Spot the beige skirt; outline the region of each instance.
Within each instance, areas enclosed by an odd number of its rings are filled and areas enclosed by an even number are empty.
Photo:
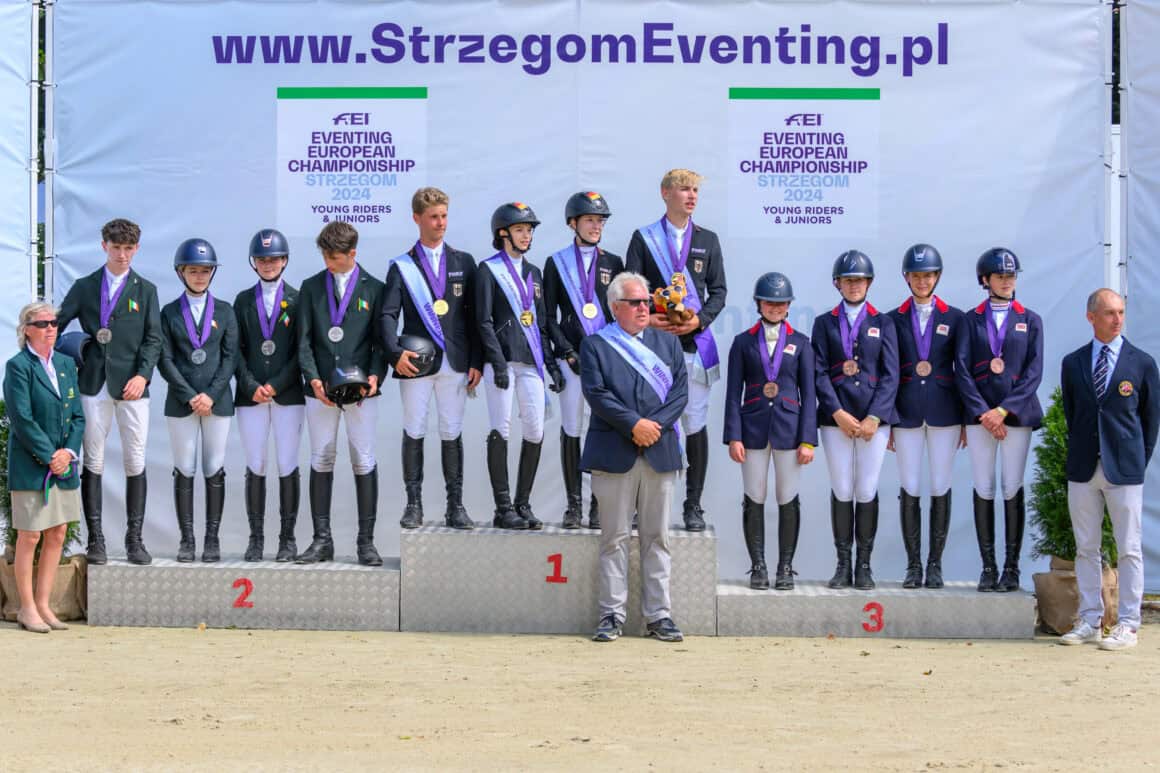
[[[45,505],[43,491],[12,491],[12,526],[19,531],[43,531],[81,518],[82,508],[79,488],[70,490],[60,489],[54,486],[49,491],[48,503]]]

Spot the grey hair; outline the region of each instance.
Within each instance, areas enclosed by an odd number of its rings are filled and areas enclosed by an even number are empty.
[[[50,311],[55,315],[59,314],[56,308],[53,304],[47,302],[38,300],[25,305],[19,312],[16,333],[18,349],[23,349],[26,344],[26,327],[33,317],[44,311]]]
[[[630,282],[634,282],[638,283],[645,288],[646,294],[650,293],[650,289],[649,284],[646,278],[640,274],[633,272],[625,271],[616,275],[611,282],[607,291],[607,297],[610,304],[615,301],[621,300],[625,297],[624,286]]]
[[[1089,313],[1096,313],[1101,307],[1101,302],[1106,293],[1122,300],[1122,296],[1109,288],[1100,288],[1090,294],[1087,300],[1086,311]]]

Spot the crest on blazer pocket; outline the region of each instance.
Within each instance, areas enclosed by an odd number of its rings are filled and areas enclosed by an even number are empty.
[[[876,327],[870,327],[867,331],[867,336],[869,337],[880,338],[880,329]]]
[[[1015,324],[1014,328],[1016,332],[1020,332],[1025,333],[1027,332],[1028,328],[1027,324],[1021,322]]]
[[[1127,380],[1119,382],[1118,389],[1119,394],[1124,397],[1128,397],[1132,395],[1134,391],[1133,384]]]
[[[453,296],[457,297],[461,297],[463,293],[463,283],[458,282],[452,284],[452,292]]]
[[[938,324],[936,327],[936,334],[945,336],[949,334],[949,326],[946,324]]]
[[[536,298],[539,299],[542,297],[542,288],[540,283],[534,283],[534,293]]]
[[[698,273],[703,273],[704,268],[704,264],[703,260],[699,259],[693,259],[693,270]]]
[[[787,344],[784,348],[784,354],[792,356],[796,354],[796,344]]]
[[[601,268],[599,272],[600,277],[600,281],[602,285],[606,285],[610,284],[611,279],[611,275],[610,270],[605,268]]]

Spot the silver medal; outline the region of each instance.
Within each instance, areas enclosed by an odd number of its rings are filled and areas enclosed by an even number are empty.
[[[199,365],[204,364],[207,358],[207,354],[205,350],[201,348],[197,348],[192,351],[190,357],[192,364]]]
[[[101,344],[107,344],[112,340],[112,330],[106,327],[101,327],[96,334],[96,340]]]
[[[263,340],[260,346],[260,350],[263,355],[268,357],[274,354],[276,350],[276,345],[273,340],[267,339],[268,340]]]
[[[328,337],[331,342],[337,343],[343,340],[344,336],[344,330],[339,326],[332,326],[328,331]]]

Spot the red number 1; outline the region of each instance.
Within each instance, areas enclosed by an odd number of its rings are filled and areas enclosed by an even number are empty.
[[[882,631],[884,627],[883,608],[881,604],[877,602],[869,602],[864,606],[862,611],[869,614],[869,622],[863,622],[862,626],[865,631],[871,633],[876,633]]]
[[[232,585],[233,589],[242,588],[242,592],[235,600],[233,604],[233,608],[253,608],[254,603],[247,600],[249,596],[253,591],[253,582],[247,578],[238,578]]]
[[[547,583],[567,583],[568,578],[562,575],[562,554],[552,554],[547,557],[547,561],[553,565],[553,573],[545,578]]]

